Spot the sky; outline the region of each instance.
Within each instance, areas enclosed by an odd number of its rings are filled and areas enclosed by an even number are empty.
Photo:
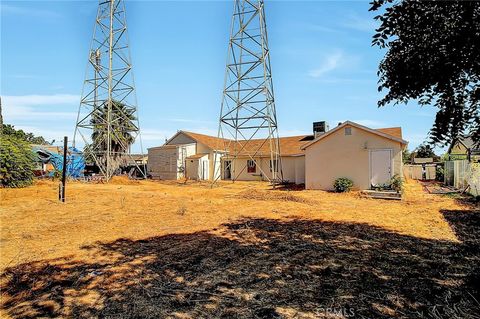
[[[386,51],[370,45],[377,24],[373,18],[377,13],[368,12],[369,1],[292,1],[266,0],[265,5],[278,124],[281,136],[312,134],[312,122],[326,120],[332,128],[342,121],[349,120],[374,128],[401,126],[410,151],[426,140],[435,117],[435,107],[419,107],[415,102],[378,108],[376,103],[386,92],[377,92],[377,68]],[[233,1],[153,1],[131,0],[126,2],[128,29],[138,104],[138,112],[144,149],[162,144],[178,130],[185,130],[216,135],[222,94]],[[78,110],[98,2],[94,0],[74,1],[1,1],[1,38],[0,93],[2,100],[4,122],[60,143],[65,135],[72,139]],[[132,150],[139,151],[141,146],[137,143]]]

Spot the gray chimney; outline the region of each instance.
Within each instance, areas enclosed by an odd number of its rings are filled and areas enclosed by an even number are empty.
[[[329,127],[327,122],[325,121],[321,121],[317,122],[314,122],[313,125],[313,133],[315,138],[323,134],[329,130]]]

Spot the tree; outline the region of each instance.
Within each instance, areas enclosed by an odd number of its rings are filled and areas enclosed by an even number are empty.
[[[436,161],[440,159],[440,157],[435,154],[431,146],[427,144],[423,144],[419,146],[418,146],[416,150],[414,151],[412,155],[416,158],[432,158]]]
[[[33,180],[33,172],[35,165],[35,155],[27,142],[13,135],[2,135],[0,139],[0,185],[3,187],[24,187],[32,184]]]
[[[372,45],[389,49],[379,66],[379,91],[386,89],[387,93],[378,103],[379,107],[392,103],[406,103],[411,100],[417,100],[420,105],[433,105],[438,109],[433,127],[430,133],[432,144],[445,146],[462,136],[469,135],[480,144],[480,116],[479,112],[480,92],[480,1],[453,1],[389,0],[372,0],[370,11],[386,10],[374,18],[382,23],[373,37]]]
[[[406,164],[411,162],[411,158],[412,154],[410,152],[406,147],[402,152],[402,155],[403,163]]]
[[[24,187],[33,183],[33,171],[35,168],[36,155],[34,153],[30,144],[49,144],[43,137],[35,135],[31,133],[27,133],[22,130],[16,130],[13,125],[1,123],[0,132],[0,185],[3,187]]]
[[[116,160],[120,158],[121,153],[126,153],[135,140],[135,136],[132,133],[138,130],[134,123],[136,119],[132,111],[127,108],[126,105],[118,101],[113,101],[111,111],[111,140],[110,149],[113,154],[113,159]],[[106,154],[108,145],[107,140],[108,129],[107,125],[108,109],[108,102],[105,102],[93,115],[91,120],[94,127],[92,135],[92,151],[104,161],[103,155]]]
[[[14,136],[15,137],[26,142],[33,144],[49,145],[50,143],[45,140],[42,136],[35,136],[35,135],[31,133],[27,133],[20,129],[20,130],[15,129],[13,125],[7,124],[3,124],[1,130],[2,135]]]

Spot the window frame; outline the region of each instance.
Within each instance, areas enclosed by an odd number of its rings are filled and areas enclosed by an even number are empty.
[[[247,173],[256,173],[256,161],[251,159],[248,159],[247,162]]]

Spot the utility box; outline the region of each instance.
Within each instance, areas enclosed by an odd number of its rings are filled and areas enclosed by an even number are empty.
[[[329,130],[329,127],[327,122],[325,121],[320,121],[318,122],[314,122],[313,125],[313,133],[315,137],[316,137],[323,134]]]

